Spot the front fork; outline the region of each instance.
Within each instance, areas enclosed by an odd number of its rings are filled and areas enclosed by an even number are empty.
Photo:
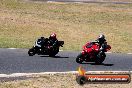
[[[88,61],[89,57],[89,56],[87,52],[83,50],[81,53],[82,53],[84,61]]]

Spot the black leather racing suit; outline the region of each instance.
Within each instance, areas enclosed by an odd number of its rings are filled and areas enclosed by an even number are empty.
[[[43,51],[44,50],[46,45],[47,45],[47,40],[48,42],[47,38],[40,38],[35,42],[39,45],[39,49],[40,47]]]
[[[98,39],[92,42],[93,43],[98,43],[99,45],[100,50],[99,48],[99,54],[98,54],[100,57],[101,53],[104,53],[107,46],[107,43],[105,39],[98,38]]]
[[[57,46],[58,42],[57,38],[55,38],[49,37],[49,41],[51,46],[52,46],[52,48]]]

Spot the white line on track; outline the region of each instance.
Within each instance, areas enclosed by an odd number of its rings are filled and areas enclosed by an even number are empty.
[[[9,49],[20,49],[18,48],[6,48]]]
[[[58,4],[66,4],[66,2],[62,2],[52,1],[47,1],[47,3],[51,3]]]
[[[5,74],[0,74],[0,77],[9,77],[7,78],[12,77],[19,77],[26,76],[39,75],[48,75],[61,74],[78,74],[78,71],[69,71],[67,72],[47,72],[33,73],[19,73]],[[95,74],[99,74],[103,73],[101,74],[106,73],[114,73],[112,74],[116,73],[114,74],[118,73],[116,74],[121,73],[128,73],[132,74],[132,71],[87,71],[86,73]]]
[[[58,51],[62,51],[64,50],[60,50]]]
[[[9,49],[14,50],[17,49],[21,49],[19,48],[6,48]],[[62,51],[64,50],[60,50],[58,51]]]
[[[21,49],[19,48],[6,48],[9,49],[14,50],[17,49]],[[109,53],[113,53],[111,52],[105,52],[109,54]],[[128,54],[132,54],[132,53],[126,53]],[[63,50],[58,50],[61,51],[65,51]]]

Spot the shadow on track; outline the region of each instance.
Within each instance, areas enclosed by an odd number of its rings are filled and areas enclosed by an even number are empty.
[[[58,56],[56,56],[54,57],[52,58],[68,58],[70,57]]]
[[[70,57],[58,56],[55,56],[53,57],[50,58],[68,58]],[[44,56],[39,56],[42,57],[51,57],[47,55],[42,55]]]
[[[102,64],[90,63],[81,63],[83,64],[87,64],[94,65],[98,65],[109,66],[113,66],[115,64],[106,64],[102,63]]]

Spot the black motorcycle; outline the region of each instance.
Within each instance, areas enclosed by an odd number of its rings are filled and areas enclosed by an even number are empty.
[[[30,49],[29,50],[28,52],[29,56],[32,56],[36,54],[41,55],[48,55],[52,57],[53,57],[59,52],[59,48],[60,46],[63,47],[64,41],[58,41],[56,45],[55,46],[51,46],[50,42],[48,38],[46,38],[44,43],[43,43],[40,41],[36,41],[34,46]]]

